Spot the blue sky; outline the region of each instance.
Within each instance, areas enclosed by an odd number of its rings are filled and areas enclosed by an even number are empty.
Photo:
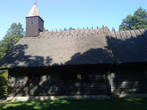
[[[134,11],[140,7],[147,9],[147,0],[38,0],[38,6],[45,22],[45,28],[49,30],[51,30],[62,29],[71,27],[75,28],[92,27],[102,27],[102,25],[106,25],[107,26],[111,29],[113,27],[117,30],[122,21],[122,19],[126,17],[129,14],[133,14]],[[34,0],[1,0],[0,3],[0,41],[5,36],[6,32],[10,26],[13,22],[18,22],[22,23],[24,28],[25,28],[25,18],[33,6]]]

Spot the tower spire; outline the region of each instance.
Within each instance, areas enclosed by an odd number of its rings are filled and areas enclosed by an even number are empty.
[[[26,36],[30,37],[34,37],[39,35],[40,32],[43,32],[44,28],[44,20],[42,18],[37,5],[37,0],[34,0],[34,4],[31,10],[27,16],[26,19]]]
[[[27,17],[38,16],[42,19],[42,17],[38,8],[37,4],[37,0],[34,0],[34,4],[31,10],[27,16]]]
[[[37,5],[37,0],[34,0],[34,4]]]

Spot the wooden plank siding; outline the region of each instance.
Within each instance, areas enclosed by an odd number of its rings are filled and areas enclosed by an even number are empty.
[[[90,68],[86,67],[89,71],[83,70],[84,67],[78,70],[78,67],[71,67],[73,66],[66,68],[67,67],[59,68],[55,68],[56,71],[50,69],[44,71],[48,71],[48,75],[47,73],[43,74],[39,73],[40,72],[44,72],[43,70],[37,73],[38,70],[36,68],[36,75],[33,69],[32,70],[32,74],[25,74],[27,73],[21,74],[14,74],[14,72],[23,72],[23,71],[12,69],[14,70],[9,70],[8,96],[65,96],[86,95],[100,95],[113,96],[117,96],[121,94],[146,94],[147,92],[147,72],[145,68],[142,68],[138,66],[138,68],[133,70],[132,68],[136,68],[135,63],[134,66],[127,65],[115,66],[110,66],[109,64],[109,69],[105,64],[105,68],[98,68],[100,69],[93,68],[90,70]],[[31,70],[25,70],[31,72]],[[126,68],[131,68],[129,69]]]

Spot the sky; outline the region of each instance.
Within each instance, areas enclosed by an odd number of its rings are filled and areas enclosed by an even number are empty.
[[[56,30],[73,27],[74,28],[78,29],[79,28],[85,28],[89,27],[89,28],[93,27],[95,28],[97,27],[108,26],[111,30],[113,26],[117,31],[119,28],[119,26],[124,18],[128,15],[131,14],[131,16],[134,12],[136,10],[140,7],[147,9],[147,0],[37,0],[38,7],[43,18],[45,22],[45,29],[51,30]],[[25,18],[33,6],[34,0],[1,0],[0,3],[0,40],[2,40],[11,24],[15,22],[18,23],[19,21],[22,25],[25,30],[26,23]]]

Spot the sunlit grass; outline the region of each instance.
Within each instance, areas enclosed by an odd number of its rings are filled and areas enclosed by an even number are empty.
[[[48,109],[56,106],[57,107],[61,105],[65,105],[69,104],[69,101],[65,100],[56,100],[54,101],[34,101],[20,102],[9,102],[0,104],[0,108],[2,108],[0,110],[2,109],[3,110],[48,110]]]
[[[0,104],[0,109],[5,110],[147,110],[147,99],[145,98],[123,98],[125,99],[120,99],[102,100],[63,100],[45,101],[36,101],[18,102],[9,102]]]

